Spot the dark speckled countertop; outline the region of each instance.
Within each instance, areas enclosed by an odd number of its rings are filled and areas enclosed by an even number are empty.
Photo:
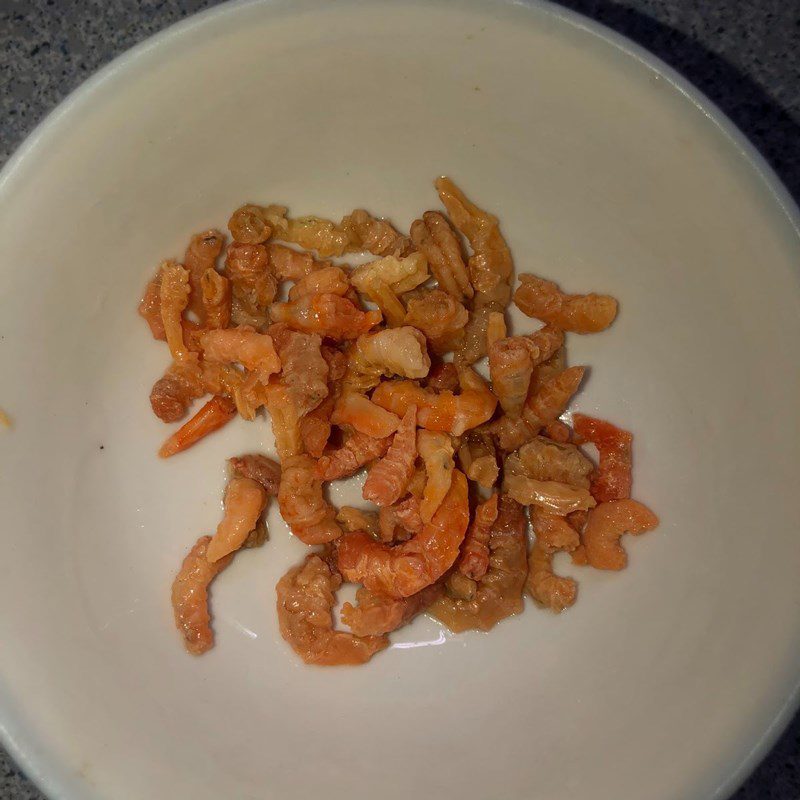
[[[800,199],[800,0],[562,0],[562,4],[600,21],[646,47],[686,76],[727,113],[768,159],[796,199]],[[0,165],[48,111],[92,73],[120,53],[164,27],[192,13],[216,4],[215,0],[23,0],[0,0]],[[798,715],[761,766],[735,795],[735,800],[800,800],[800,719]],[[43,800],[41,796],[0,747],[0,800]]]

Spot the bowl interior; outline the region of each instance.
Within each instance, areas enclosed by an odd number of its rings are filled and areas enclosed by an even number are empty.
[[[381,797],[632,799],[706,797],[725,791],[787,701],[797,678],[800,546],[793,500],[798,458],[800,304],[797,231],[775,192],[729,129],[642,57],[545,7],[492,3],[301,2],[245,3],[204,15],[117,62],[48,121],[0,180],[0,370],[0,404],[16,423],[0,442],[0,502],[6,513],[0,574],[0,697],[5,735],[32,774],[56,795],[70,798],[213,797],[305,798],[323,789],[329,798]],[[480,204],[498,214],[520,271],[557,279],[567,291],[608,291],[622,303],[618,322],[604,335],[569,338],[569,361],[592,368],[575,406],[610,419],[635,432],[635,495],[661,515],[659,531],[626,543],[631,567],[619,575],[558,566],[581,582],[579,603],[561,618],[531,607],[488,634],[451,635],[425,617],[394,636],[394,647],[363,668],[322,670],[302,666],[279,637],[274,607],[274,583],[303,552],[273,509],[268,546],[241,554],[213,587],[217,648],[200,660],[184,654],[172,626],[169,583],[188,545],[218,522],[226,456],[273,446],[268,422],[237,422],[192,451],[164,463],[154,454],[167,429],[149,412],[148,389],[168,363],[165,347],[152,341],[135,311],[142,287],[161,259],[180,256],[191,233],[226,222],[229,212],[243,202],[282,202],[296,214],[340,215],[362,205],[406,228],[423,210],[439,207],[432,180],[448,173]],[[333,493],[338,503],[357,497],[357,486]]]

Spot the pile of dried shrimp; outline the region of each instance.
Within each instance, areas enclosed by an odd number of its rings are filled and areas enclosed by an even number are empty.
[[[604,570],[622,570],[628,561],[620,537],[652,530],[659,521],[647,507],[631,499],[631,434],[605,421],[575,413],[568,424],[561,418],[583,379],[584,367],[565,365],[565,332],[584,334],[605,330],[616,318],[617,300],[599,294],[567,295],[549,280],[522,273],[512,300],[523,313],[545,324],[529,334],[508,336],[505,313],[512,296],[513,261],[495,216],[474,205],[449,178],[435,181],[445,212],[427,210],[406,235],[361,209],[336,222],[314,217],[290,218],[285,207],[246,205],[235,211],[227,224],[233,241],[214,229],[193,236],[181,263],[166,260],[147,286],[138,310],[156,339],[166,341],[172,361],[149,395],[153,411],[164,423],[178,422],[198,398],[212,397],[160,447],[162,458],[179,453],[238,416],[253,421],[263,407],[270,417],[279,461],[258,453],[231,458],[222,519],[213,536],[201,536],[187,554],[171,588],[175,621],[188,651],[199,655],[214,645],[207,598],[209,585],[240,548],[261,546],[268,537],[262,515],[273,496],[292,534],[314,549],[277,584],[277,609],[281,635],[307,664],[362,664],[388,645],[388,634],[426,611],[455,631],[488,630],[505,617],[522,611],[524,591],[540,606],[558,613],[576,602],[577,582],[553,572],[554,554],[570,552],[574,563]],[[364,506],[335,508],[326,498],[325,483],[350,477],[365,467]],[[349,630],[335,629],[333,612],[341,582],[359,583],[355,605],[345,602],[340,617]],[[354,268],[340,260],[351,253],[371,253],[375,259]],[[488,356],[489,383],[472,367]],[[597,464],[580,449],[585,442],[597,449]],[[288,282],[286,300],[275,299]],[[529,546],[527,508],[533,533]]]

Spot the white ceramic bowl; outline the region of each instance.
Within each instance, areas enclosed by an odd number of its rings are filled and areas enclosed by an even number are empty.
[[[765,164],[715,108],[658,61],[593,23],[551,6],[488,2],[299,1],[226,5],[171,29],[114,62],[51,115],[7,166],[0,181],[0,404],[16,422],[0,439],[0,499],[4,513],[0,570],[0,703],[4,740],[31,776],[55,798],[118,800],[150,798],[457,798],[461,800],[656,800],[725,797],[762,755],[795,707],[800,648],[800,543],[796,516],[800,339],[798,212]],[[621,314],[609,333],[569,339],[570,359],[593,368],[577,404],[636,432],[635,494],[662,516],[659,531],[628,543],[631,567],[621,575],[580,571],[580,601],[561,618],[531,608],[487,635],[451,636],[429,619],[419,619],[366,668],[305,668],[278,636],[273,585],[303,550],[273,513],[269,546],[241,554],[213,588],[218,647],[201,660],[185,655],[172,626],[168,586],[188,544],[218,521],[225,456],[272,445],[267,423],[237,424],[166,464],[154,456],[166,429],[149,411],[147,392],[168,358],[134,312],[139,292],[161,258],[180,255],[191,232],[224,223],[230,210],[245,201],[288,203],[295,212],[336,216],[363,204],[403,225],[438,202],[430,182],[440,173],[451,174],[473,198],[499,215],[520,271],[544,273],[570,290],[603,290],[621,299]]]

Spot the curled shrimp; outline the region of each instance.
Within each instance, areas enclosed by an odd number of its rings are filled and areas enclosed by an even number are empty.
[[[299,218],[286,220],[287,224],[286,229],[277,234],[277,238],[290,243],[295,244],[307,250],[314,250],[322,257],[341,256],[348,250],[351,243],[349,231],[345,230],[332,221],[313,216],[307,216]]]
[[[175,422],[184,417],[193,401],[206,393],[206,389],[200,376],[196,370],[184,364],[174,363],[161,378],[156,381],[150,393],[150,404],[155,415],[164,422]]]
[[[632,499],[623,499],[600,503],[589,515],[582,537],[589,565],[598,569],[609,570],[622,570],[627,564],[627,555],[620,543],[621,536],[626,533],[637,535],[654,529],[659,523],[658,517],[644,505]]]
[[[160,272],[160,307],[165,337],[174,361],[181,363],[190,362],[196,359],[196,355],[189,350],[185,343],[182,322],[182,315],[187,306],[190,288],[188,271],[175,262],[167,261],[162,264]]]
[[[189,309],[198,316],[203,325],[206,321],[206,307],[202,285],[203,276],[210,270],[216,272],[215,265],[224,244],[224,236],[218,230],[209,230],[192,237],[184,256],[184,267],[188,271],[190,291],[189,302]]]
[[[371,467],[362,490],[362,497],[380,506],[391,505],[401,497],[414,471],[414,463],[417,455],[416,428],[417,409],[412,404],[405,413],[385,455]]]
[[[583,334],[599,332],[609,327],[615,318],[617,311],[617,301],[611,296],[594,294],[582,295],[568,295],[561,292],[555,283],[530,274],[520,274],[520,285],[514,295],[514,302],[521,311],[527,315],[555,325],[564,330]]]
[[[314,333],[335,339],[354,339],[367,332],[381,321],[383,315],[378,311],[363,311],[347,299],[334,294],[307,295],[294,302],[274,303],[269,311],[274,322],[284,322],[292,328],[307,333]]]
[[[423,253],[412,253],[401,260],[391,255],[358,267],[350,274],[351,281],[358,291],[378,306],[392,327],[402,326],[406,311],[396,295],[409,291],[424,282],[428,277],[427,261]]]
[[[340,267],[330,266],[313,271],[299,280],[289,291],[289,301],[296,301],[306,296],[327,293],[342,296],[346,295],[351,288],[350,282],[346,274]]]
[[[336,601],[335,594],[341,583],[341,579],[319,555],[309,555],[301,565],[292,568],[281,578],[276,587],[278,620],[282,636],[305,663],[319,665],[352,665],[365,663],[378,651],[388,646],[388,639],[384,636],[371,636],[359,637],[347,632],[334,630],[332,611]]]
[[[400,424],[400,417],[371,402],[368,398],[363,395],[352,392],[345,392],[336,402],[330,421],[338,425],[350,425],[356,430],[374,438],[384,438],[394,433]]]
[[[265,385],[269,380],[269,376],[281,370],[281,362],[275,350],[272,337],[266,334],[261,334],[246,326],[209,331],[200,337],[205,359],[225,363],[239,363],[255,375]]]
[[[499,340],[489,347],[489,367],[493,390],[505,412],[513,416],[519,416],[527,398],[534,366],[530,351],[519,336]]]
[[[458,395],[448,391],[437,393],[424,389],[410,381],[390,381],[381,383],[373,392],[372,401],[383,407],[398,414],[413,404],[419,408],[418,425],[429,430],[447,432],[457,436],[462,434],[467,430],[478,426],[490,419],[498,402],[486,384],[471,368],[461,369],[459,374],[462,390]]]
[[[262,486],[268,496],[276,496],[279,488],[281,471],[280,466],[276,461],[262,454],[255,453],[229,458],[228,463],[233,476],[248,478],[257,482]]]
[[[391,438],[377,439],[355,431],[345,433],[344,440],[341,447],[327,451],[318,459],[315,470],[318,477],[322,480],[328,481],[348,477],[354,474],[365,465],[372,461],[385,455],[391,443]]]
[[[442,594],[442,587],[438,584],[434,584],[409,597],[403,598],[394,598],[372,592],[368,589],[361,587],[356,594],[357,606],[347,602],[343,604],[341,612],[342,622],[349,627],[354,635],[362,636],[387,634],[406,624],[423,611]]]
[[[382,376],[400,375],[407,378],[416,379],[425,377],[428,373],[431,363],[428,355],[425,336],[421,332],[410,326],[404,326],[359,336],[351,348],[344,381],[345,389],[358,392],[365,392],[378,384]]]
[[[234,242],[227,248],[224,273],[230,281],[232,294],[231,317],[235,325],[250,325],[256,328],[262,327],[268,320],[267,309],[273,301],[277,292],[277,280],[270,270],[268,251],[262,244],[247,244]]]
[[[288,388],[280,382],[271,382],[264,388],[264,400],[269,411],[276,448],[282,464],[286,458],[298,455],[302,452],[303,444],[300,425],[301,419],[294,397]]]
[[[377,219],[362,209],[356,209],[350,214],[343,218],[340,227],[349,234],[349,249],[356,249],[365,250],[375,255],[383,256],[390,255],[401,257],[407,254],[412,248],[410,240],[396,231],[390,223],[382,219]]]
[[[278,501],[282,516],[291,529],[293,534],[306,544],[312,545],[325,543],[335,539],[342,535],[342,529],[335,520],[336,511],[326,500],[323,494],[322,483],[315,471],[315,462],[307,455],[303,454],[290,457],[282,461],[281,479],[278,494]]]
[[[375,539],[381,538],[379,516],[377,512],[360,509],[350,506],[342,506],[336,514],[336,520],[341,526],[346,533],[358,531],[362,531],[367,533]]]
[[[632,484],[632,434],[605,421],[575,413],[573,417],[573,423],[576,434],[583,440],[588,441],[595,445],[599,454],[599,464],[598,469],[592,480],[591,491],[596,500],[600,503],[611,500],[630,499]]]
[[[498,496],[496,492],[475,508],[474,517],[467,531],[461,550],[461,554],[457,563],[458,572],[475,582],[483,578],[489,567],[489,541],[491,537],[492,527],[497,520],[498,512]]]
[[[266,503],[267,495],[262,485],[256,481],[245,477],[233,477],[228,484],[224,500],[224,515],[208,546],[206,555],[211,564],[240,548],[249,534],[255,527]]]
[[[401,539],[405,540],[422,531],[424,523],[421,513],[419,499],[412,494],[403,500],[389,506],[380,507],[379,516],[379,530],[377,538],[385,543]]]
[[[506,495],[502,495],[499,500],[499,510],[488,540],[489,564],[487,571],[481,579],[474,581],[457,571],[448,578],[447,591],[459,596],[444,595],[430,607],[429,612],[456,633],[471,629],[488,631],[501,620],[524,609],[522,594],[528,570],[526,533],[527,521],[522,507]]]
[[[393,546],[376,542],[364,533],[351,533],[341,538],[338,547],[338,562],[340,570],[347,580],[363,582],[364,586],[374,592],[395,597],[406,597],[415,594],[438,580],[452,565],[456,558],[469,521],[469,507],[467,481],[462,472],[455,470],[449,493],[431,521],[425,524],[421,532],[403,544]]]
[[[322,339],[317,335],[294,331],[282,323],[275,323],[268,330],[274,341],[282,368],[281,383],[287,387],[299,415],[303,416],[318,406],[328,395],[329,389],[328,385],[329,367],[321,351]]]
[[[574,528],[562,517],[554,515],[536,508],[531,509],[531,520],[536,538],[528,556],[529,570],[526,587],[532,598],[540,605],[558,613],[574,604],[577,593],[577,584],[572,578],[559,576],[554,573],[552,563],[554,554],[559,551],[572,552],[580,545],[580,538]]]
[[[503,484],[504,490],[515,500],[523,505],[535,505],[562,516],[577,510],[586,510],[595,506],[595,501],[587,489],[579,488],[557,481],[542,481],[531,478],[524,474],[506,474]]]
[[[484,488],[489,489],[496,483],[499,473],[496,450],[491,436],[484,432],[474,431],[468,431],[462,439],[458,452],[459,465],[469,479],[474,481]]]
[[[230,281],[213,268],[209,268],[202,275],[200,281],[200,289],[203,312],[200,317],[205,320],[205,324],[208,328],[217,329],[227,328],[230,323],[231,313],[231,290]]]
[[[474,292],[463,260],[460,243],[455,233],[446,219],[440,212],[429,211],[411,225],[411,239],[418,249],[426,256],[432,271],[440,287],[459,302],[472,297]]]
[[[271,206],[267,208],[252,204],[247,204],[234,211],[228,222],[228,227],[234,239],[238,242],[248,244],[259,244],[265,242],[272,234],[272,226],[269,219],[277,213],[280,217],[285,215],[286,208]]]
[[[316,260],[311,253],[295,250],[280,244],[269,242],[264,249],[272,272],[278,280],[289,280],[297,282],[316,271],[330,267],[330,262]]]
[[[541,437],[536,437],[507,458],[505,463],[507,472],[525,475],[540,481],[558,481],[578,488],[589,489],[590,485],[589,477],[593,470],[592,464],[575,445],[557,443]]]
[[[200,655],[214,646],[214,635],[210,625],[210,616],[208,602],[208,588],[211,582],[232,560],[232,554],[211,564],[206,555],[208,546],[211,540],[211,536],[202,536],[197,541],[185,558],[172,586],[171,596],[176,626],[183,637],[185,647],[191,654]]]
[[[552,377],[546,379],[529,395],[523,410],[523,416],[536,434],[547,423],[556,419],[565,411],[570,400],[577,390],[585,372],[585,367],[570,367]]]
[[[417,450],[424,463],[427,477],[420,509],[420,514],[423,521],[429,522],[440,505],[449,490],[455,465],[453,460],[454,448],[451,437],[444,433],[419,429],[417,433]]]
[[[432,351],[440,355],[455,350],[464,338],[464,329],[468,321],[469,315],[466,307],[449,294],[439,289],[425,289],[407,301],[407,309],[404,320],[406,324],[418,329],[424,333],[430,344]]]
[[[159,457],[167,458],[185,450],[195,444],[201,439],[224,426],[236,416],[236,404],[227,397],[215,396],[210,400],[188,421],[165,441],[158,452]]]

